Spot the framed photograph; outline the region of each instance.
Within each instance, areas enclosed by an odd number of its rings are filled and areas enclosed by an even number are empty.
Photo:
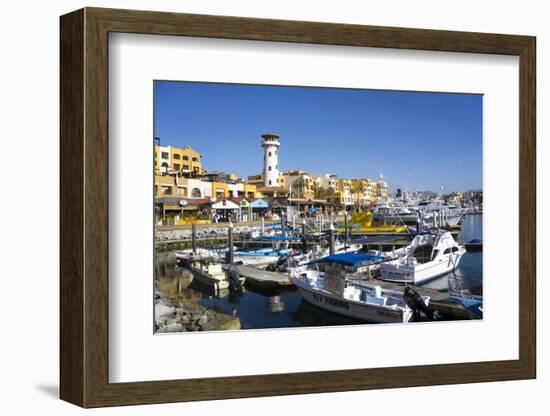
[[[535,37],[91,8],[61,16],[61,268],[61,383],[60,398],[83,407],[92,407],[523,379],[536,378]]]

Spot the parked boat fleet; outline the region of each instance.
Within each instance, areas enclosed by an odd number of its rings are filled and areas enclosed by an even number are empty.
[[[287,234],[282,226],[280,234],[273,233],[252,237],[253,242],[271,243],[271,247],[257,248],[246,250],[236,248],[183,250],[174,252],[183,266],[188,268],[199,282],[217,290],[228,288],[236,290],[244,283],[244,278],[240,277],[237,265],[241,264],[286,273],[305,301],[327,311],[362,320],[381,323],[406,322],[430,318],[430,297],[421,295],[413,286],[455,271],[466,252],[464,245],[456,241],[451,232],[441,228],[458,224],[462,215],[451,208],[446,212],[432,208],[403,211],[404,207],[391,207],[393,211],[380,207],[376,215],[396,215],[403,221],[411,220],[431,221],[432,228],[420,232],[422,225],[416,230],[397,237],[365,237],[348,241],[335,240],[334,226],[317,244],[305,244],[305,236],[295,232]],[[450,297],[470,312],[471,317],[479,319],[482,315],[482,301],[457,292]],[[225,271],[221,264],[227,262],[231,255],[233,260]],[[402,241],[401,247],[395,247],[396,238]]]

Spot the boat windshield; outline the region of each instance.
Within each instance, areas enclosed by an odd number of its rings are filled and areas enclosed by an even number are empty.
[[[433,245],[429,244],[427,245],[422,245],[417,247],[414,252],[413,255],[416,259],[418,263],[425,263],[431,261],[437,254],[438,250],[433,250]]]

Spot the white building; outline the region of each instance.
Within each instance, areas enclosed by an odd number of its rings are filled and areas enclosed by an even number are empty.
[[[197,179],[187,179],[188,196],[191,198],[212,198],[212,183],[204,181]]]
[[[159,155],[160,162],[159,165],[159,170],[161,174],[167,174],[171,163],[170,158],[171,150],[171,146],[159,146],[158,150],[160,154]]]
[[[328,189],[330,188],[337,192],[338,188],[338,178],[336,175],[328,174],[322,174],[316,177],[316,182],[318,186],[324,189]]]
[[[244,196],[244,184],[242,183],[230,183],[227,185],[228,189],[228,197],[230,198]]]
[[[263,172],[264,186],[269,187],[273,187],[278,186],[278,179],[279,175],[278,164],[278,148],[280,147],[279,136],[276,134],[264,134],[262,137],[262,146],[264,149],[264,168]]]

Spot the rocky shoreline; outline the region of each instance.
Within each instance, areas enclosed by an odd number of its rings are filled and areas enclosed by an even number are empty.
[[[241,329],[240,319],[216,310],[206,308],[198,303],[184,298],[176,292],[167,293],[161,290],[157,287],[155,294],[155,333],[169,333],[203,331],[236,330]]]
[[[155,333],[166,333],[223,330],[236,330],[241,329],[239,318],[228,315],[209,309],[197,304],[193,304],[176,301],[170,301],[157,299],[155,305]]]

